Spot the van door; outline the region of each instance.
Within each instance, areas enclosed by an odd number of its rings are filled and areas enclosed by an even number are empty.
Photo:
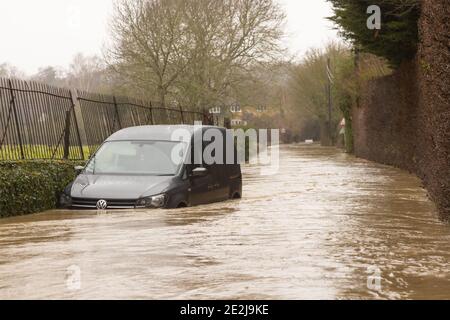
[[[193,140],[190,148],[191,164],[186,165],[186,171],[190,181],[189,200],[191,205],[197,205],[211,203],[215,201],[216,197],[214,194],[214,185],[215,185],[213,177],[210,170],[207,175],[203,177],[191,177],[192,170],[199,167],[201,167],[204,165],[195,164],[195,153],[201,153],[200,156],[201,157],[203,150],[203,145],[200,150],[194,150],[194,142]],[[205,168],[210,169],[208,167],[204,166]]]
[[[210,172],[204,177],[190,177],[190,201],[191,205],[195,205],[211,203],[216,201],[216,197],[214,188],[215,186],[214,180],[212,175]]]
[[[215,128],[215,130],[219,130],[221,135],[220,139],[222,139],[222,145],[223,149],[221,150],[220,154],[215,154],[216,159],[216,163],[209,166],[209,170],[210,170],[214,180],[214,195],[215,201],[223,201],[229,199],[230,190],[229,181],[229,175],[227,166],[226,162],[227,136],[226,130],[223,128]]]
[[[213,181],[213,193],[212,197],[216,200],[213,201],[223,201],[228,199],[230,194],[228,176],[228,172],[226,164],[215,164],[208,166],[208,170],[210,170]]]
[[[193,205],[200,204],[209,203],[226,200],[229,198],[230,191],[229,184],[229,173],[225,164],[217,164],[215,163],[211,165],[203,164],[203,165],[208,171],[208,175],[204,177],[191,178],[191,202]],[[202,148],[202,154],[210,142],[202,140],[201,144]],[[193,169],[202,165],[192,165],[192,169]],[[192,154],[199,151],[193,150]],[[207,130],[205,127],[203,130]],[[194,161],[194,158],[190,159]],[[224,130],[222,133],[225,134]]]

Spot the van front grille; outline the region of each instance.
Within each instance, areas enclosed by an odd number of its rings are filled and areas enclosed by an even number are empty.
[[[96,209],[97,207],[97,202],[100,200],[105,200],[107,203],[107,208],[110,209],[124,209],[135,208],[135,206],[137,199],[101,199],[79,198],[72,198],[72,205],[73,207],[84,208],[92,208]]]

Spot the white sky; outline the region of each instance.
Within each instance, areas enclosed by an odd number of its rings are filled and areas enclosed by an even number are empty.
[[[52,65],[52,66],[67,67],[75,54],[80,52],[86,55],[100,54],[108,36],[108,18],[112,11],[112,0],[1,0],[0,5],[0,63],[7,62],[17,67],[28,74],[35,73],[40,67]],[[288,15],[286,45],[292,53],[300,55],[311,46],[323,46],[326,41],[337,37],[335,31],[331,30],[331,24],[323,18],[331,14],[329,4],[324,0],[278,0],[284,7]]]

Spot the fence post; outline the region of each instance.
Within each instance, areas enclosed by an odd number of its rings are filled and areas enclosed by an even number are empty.
[[[185,124],[184,117],[183,109],[181,105],[180,104],[180,109],[181,123],[184,124]]]
[[[115,109],[115,111],[119,127],[119,129],[122,129],[122,126],[119,115],[117,101],[115,96],[113,96],[113,101]],[[114,128],[113,129],[114,131]]]
[[[154,125],[153,110],[152,102],[150,100],[150,109],[149,107],[150,115],[150,121],[151,125]]]
[[[78,97],[77,99],[73,94],[72,90],[68,90],[70,91],[70,96],[72,103],[72,111],[73,109],[75,127],[78,141],[78,145],[80,150],[81,159],[83,160],[85,159],[84,154],[83,146],[83,142],[81,138],[80,130],[77,118],[76,105],[76,101],[78,101]],[[81,106],[79,106],[79,110],[80,114],[81,122],[83,122],[83,127],[84,133],[85,135],[84,123],[82,120],[81,112],[82,114]],[[85,140],[87,141],[87,139],[85,136]]]
[[[66,111],[65,123],[64,138],[64,142],[63,151],[64,149],[63,155],[63,159],[67,160],[69,158],[70,150],[70,121],[72,107],[71,109]]]
[[[11,99],[11,101],[10,102],[12,107],[15,120],[17,133],[20,147],[21,155],[21,159],[24,160],[25,158],[22,140],[20,129],[18,116],[17,113],[14,94],[11,80],[9,78],[8,83],[10,91]]]
[[[209,110],[205,108],[202,109],[203,115],[203,125],[215,125],[214,116],[214,114],[209,113]]]
[[[227,129],[231,129],[231,119],[227,117],[225,117],[224,120],[224,127]]]
[[[209,120],[208,115],[205,108],[202,109],[203,118],[202,123],[203,121],[203,125],[209,125]]]

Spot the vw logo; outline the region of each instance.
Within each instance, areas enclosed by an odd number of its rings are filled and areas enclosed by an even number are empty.
[[[108,206],[106,201],[104,200],[99,200],[96,205],[97,209],[99,210],[103,210],[107,209],[107,205]]]

